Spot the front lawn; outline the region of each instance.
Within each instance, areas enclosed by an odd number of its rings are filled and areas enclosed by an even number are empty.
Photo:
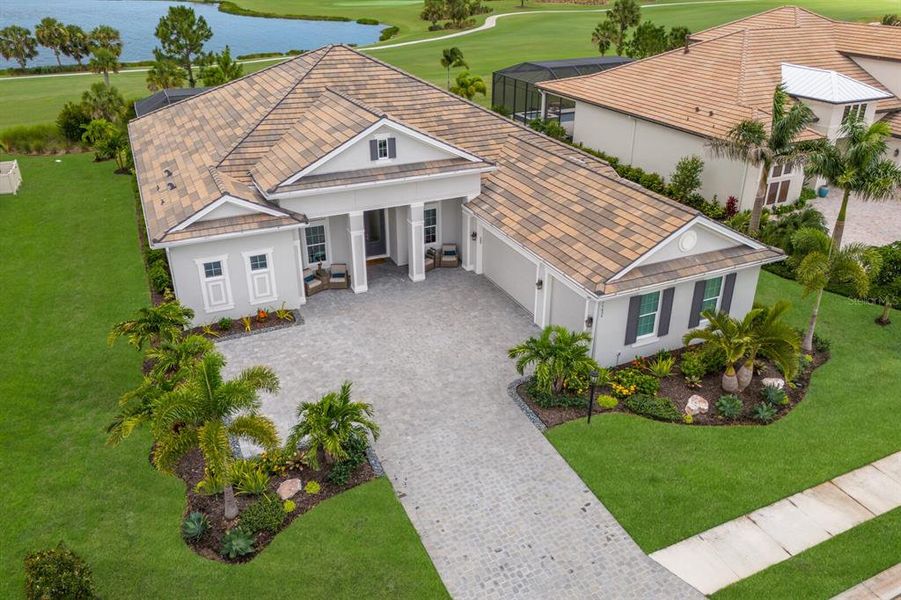
[[[832,341],[832,359],[815,372],[806,399],[784,418],[766,427],[683,427],[619,413],[599,416],[588,427],[583,420],[563,424],[546,432],[549,440],[645,551],[649,553],[901,449],[901,413],[898,409],[898,375],[901,371],[901,326],[878,327],[873,321],[880,309],[828,293],[823,298],[818,332]],[[794,282],[762,272],[757,299],[768,305],[781,298],[794,303],[786,318],[797,327],[806,324],[811,298],[802,299],[800,287]],[[901,544],[901,531],[895,531],[894,543]]]
[[[0,196],[0,310],[4,324],[0,332],[0,472],[4,473],[3,508],[0,512],[0,598],[21,596],[23,584],[22,560],[27,552],[64,541],[92,565],[100,594],[107,598],[166,598],[279,597],[288,593],[309,597],[350,598],[447,597],[441,582],[386,478],[380,478],[326,501],[289,526],[252,562],[234,567],[200,558],[180,539],[179,526],[185,501],[183,481],[157,473],[148,463],[149,435],[137,434],[117,448],[106,448],[104,427],[114,412],[116,398],[140,379],[140,355],[123,343],[107,348],[108,328],[150,300],[140,258],[130,177],[113,175],[113,163],[94,164],[90,155],[19,159],[24,182],[18,196]]]

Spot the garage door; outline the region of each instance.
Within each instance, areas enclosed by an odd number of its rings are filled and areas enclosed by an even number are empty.
[[[534,303],[536,272],[536,265],[488,231],[483,231],[482,240],[482,259],[483,273],[493,282],[527,310],[531,314],[534,309]]]
[[[557,278],[549,275],[546,285],[550,283],[550,323],[563,326],[573,331],[582,331],[585,318],[585,299],[579,295]]]

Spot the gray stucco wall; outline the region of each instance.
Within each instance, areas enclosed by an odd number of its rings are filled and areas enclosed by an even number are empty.
[[[195,311],[194,324],[211,323],[223,317],[237,318],[255,313],[258,308],[278,308],[283,302],[287,308],[297,308],[300,303],[300,267],[294,242],[297,238],[298,229],[246,236],[169,248],[169,261],[176,293],[181,303]],[[226,257],[227,275],[234,307],[224,310],[207,312],[204,306],[201,277],[195,260],[221,256]],[[263,304],[251,304],[247,280],[248,264],[242,252],[261,250],[272,248],[272,266],[276,288],[276,300]]]

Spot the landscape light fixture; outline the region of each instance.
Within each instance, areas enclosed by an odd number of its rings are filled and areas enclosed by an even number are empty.
[[[587,406],[587,423],[590,424],[593,411],[593,407],[596,387],[598,379],[599,373],[597,370],[593,370],[589,373],[590,383],[590,388]]]

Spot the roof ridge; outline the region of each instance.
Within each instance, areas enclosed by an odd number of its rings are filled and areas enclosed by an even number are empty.
[[[342,91],[326,85],[325,90],[319,98],[327,92],[330,92],[378,117],[382,118],[388,116],[386,112],[378,108],[372,106]]]
[[[746,62],[749,52],[748,52],[750,43],[748,34],[749,30],[744,28],[742,31],[742,49],[740,54],[739,75],[737,95],[739,103],[743,103],[744,99],[746,79],[747,75]]]

